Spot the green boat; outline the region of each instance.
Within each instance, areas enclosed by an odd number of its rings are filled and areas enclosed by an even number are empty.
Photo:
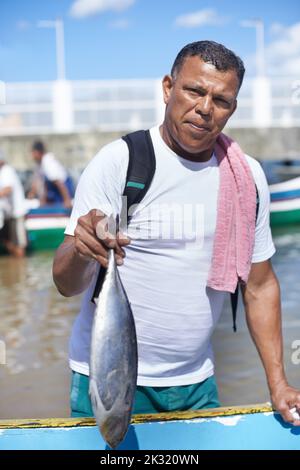
[[[63,240],[64,238],[64,231],[69,220],[70,210],[65,208],[61,205],[51,205],[47,206],[44,206],[29,210],[25,218],[25,225],[28,241],[28,252],[52,250],[56,249]],[[0,254],[4,254],[7,252],[0,242]]]
[[[64,238],[64,233],[70,214],[70,210],[65,208],[61,205],[55,205],[51,206],[45,206],[30,210],[26,217],[25,223],[28,239],[28,247],[30,251],[52,250],[57,248]]]
[[[28,239],[28,251],[32,251],[55,250],[64,239],[64,231],[66,227],[71,210],[65,208],[60,204],[55,205],[38,207],[33,209],[30,209],[26,217],[25,223]],[[271,226],[276,227],[294,224],[300,224],[300,177],[281,183],[269,185],[271,197],[270,216]],[[0,253],[4,253],[3,247],[0,247]]]
[[[61,205],[45,206],[30,210],[26,219],[26,227],[28,235],[30,250],[47,250],[56,249],[62,241],[64,237],[64,230],[66,226],[70,212]],[[296,224],[300,224],[300,176],[281,183],[269,185],[271,198],[270,213],[270,221],[272,227],[276,227]]]
[[[280,183],[274,184],[269,186],[271,198],[270,214],[271,226],[277,226],[291,224],[300,224],[300,177],[299,177]]]

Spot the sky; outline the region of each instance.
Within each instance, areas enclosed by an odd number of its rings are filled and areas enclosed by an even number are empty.
[[[265,27],[265,48],[268,74],[292,75],[300,79],[300,0],[286,0],[279,2],[272,0],[253,0],[245,2],[233,0],[64,0],[0,0],[0,80],[8,82],[37,81],[48,81],[56,79],[55,28],[40,28],[36,26],[40,20],[53,20],[60,16],[64,23],[66,77],[71,80],[137,78],[159,78],[168,73],[178,52],[185,44],[198,40],[208,39],[220,42],[236,52],[245,62],[248,76],[255,74],[255,63],[254,56],[256,48],[255,27],[241,27],[240,21],[257,18],[263,20]]]

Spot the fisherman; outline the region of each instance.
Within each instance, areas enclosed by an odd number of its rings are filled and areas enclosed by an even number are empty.
[[[34,160],[38,166],[38,170],[35,175],[32,184],[31,189],[27,195],[29,199],[36,197],[40,200],[41,205],[47,204],[62,203],[67,208],[72,208],[72,199],[74,195],[74,187],[72,179],[63,166],[55,157],[53,153],[48,152],[47,153],[43,142],[39,141],[35,141],[32,146],[32,155]]]
[[[2,152],[0,152],[0,241],[11,255],[19,258],[24,257],[27,244],[27,239],[25,227],[24,218],[26,212],[25,205],[25,199],[22,184],[18,175],[14,168],[7,163]]]
[[[241,284],[249,330],[263,363],[273,405],[287,422],[300,425],[288,409],[300,407],[300,392],[288,384],[284,370],[279,285],[270,260],[275,251],[269,224],[269,194],[266,179],[259,163],[242,152],[239,146],[220,133],[237,107],[237,96],[242,83],[245,69],[242,60],[222,45],[211,41],[200,41],[185,46],[179,53],[169,74],[164,77],[162,83],[166,108],[163,124],[149,129],[157,164],[153,180],[141,203],[133,210],[128,228],[115,236],[107,231],[107,217],[120,214],[128,166],[129,153],[127,143],[121,139],[104,146],[89,164],[81,176],[70,221],[65,232],[65,239],[56,253],[53,269],[54,280],[60,293],[67,297],[85,292],[80,312],[74,323],[70,344],[70,365],[72,372],[71,408],[73,416],[92,416],[92,410],[88,392],[89,359],[92,323],[95,307],[92,299],[100,265],[106,267],[109,248],[114,248],[120,276],[132,308],[136,326],[138,345],[138,384],[133,413],[149,413],[217,407],[219,403],[214,373],[214,360],[211,345],[211,337],[220,316],[226,294],[235,291],[237,283]],[[256,200],[256,189],[259,197],[259,207]]]

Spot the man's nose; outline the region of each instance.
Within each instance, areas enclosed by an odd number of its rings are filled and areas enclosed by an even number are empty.
[[[212,111],[212,105],[211,100],[209,96],[205,96],[203,97],[199,97],[199,98],[196,105],[195,110],[198,114],[200,114],[204,116],[210,116]]]

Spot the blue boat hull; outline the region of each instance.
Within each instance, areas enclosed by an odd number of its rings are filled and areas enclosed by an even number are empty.
[[[208,412],[206,418],[202,411],[204,417],[188,419],[176,419],[168,421],[163,420],[157,421],[140,419],[140,423],[132,423],[125,439],[118,450],[179,450],[264,449],[274,450],[279,449],[300,450],[300,429],[284,423],[279,415],[270,411],[262,412],[254,412],[250,412],[228,416],[223,413]],[[0,426],[0,449],[55,449],[76,450],[80,449],[93,450],[109,450],[92,420],[81,420],[81,422],[68,420],[68,424],[58,427],[21,427]]]

